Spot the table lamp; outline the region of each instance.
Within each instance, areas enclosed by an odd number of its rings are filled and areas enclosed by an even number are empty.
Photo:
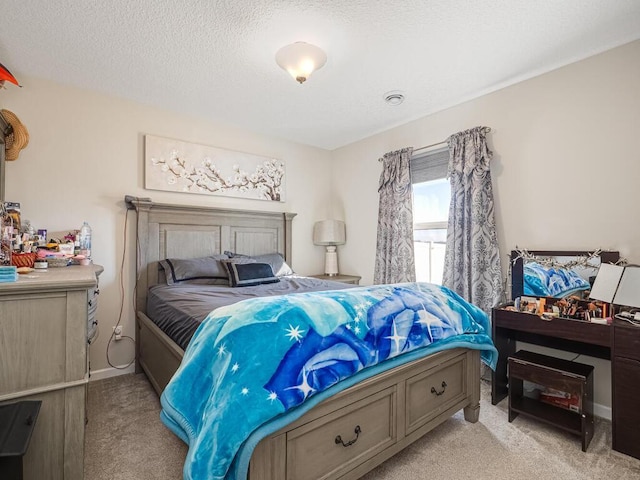
[[[337,250],[336,246],[344,244],[346,240],[345,223],[338,220],[324,220],[315,223],[313,231],[313,241],[315,245],[322,245],[326,246],[325,261],[325,274],[329,276],[334,276],[338,275],[338,267]]]

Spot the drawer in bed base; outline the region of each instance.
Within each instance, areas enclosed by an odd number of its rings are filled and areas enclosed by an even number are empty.
[[[397,395],[395,386],[379,392],[291,431],[287,435],[287,480],[319,480],[337,476],[342,472],[347,471],[383,450],[396,442],[396,415]]]
[[[405,383],[406,393],[406,433],[410,434],[452,406],[464,400],[467,395],[466,380],[467,366],[466,355],[461,355],[431,369],[409,378]]]
[[[353,480],[357,479],[431,430],[448,419],[451,415],[464,408],[466,420],[473,422],[478,421],[480,389],[480,352],[476,350],[455,349],[444,351],[393,369],[364,381],[319,404],[302,417],[283,429],[262,440],[254,450],[250,465],[249,480],[277,480],[307,478],[330,480]],[[367,430],[353,415],[360,407],[378,417],[377,421],[386,428],[395,425],[395,441],[388,435],[382,434],[383,428],[377,434],[377,441],[365,448],[365,441],[361,444],[362,451],[357,452],[340,464],[340,459],[331,458],[358,444]],[[355,429],[360,424],[361,437],[352,445],[335,449],[323,459],[311,459],[319,453],[317,441],[324,442],[326,448],[335,444],[337,434],[346,443],[356,438]],[[437,382],[441,389],[442,381],[447,383],[447,392],[440,395],[431,394],[431,384],[426,382]],[[387,420],[386,413],[390,401],[394,403],[395,419]],[[343,428],[333,429],[336,419],[347,420]],[[441,399],[434,403],[423,393],[426,389],[429,394]],[[430,412],[420,404],[425,399],[434,410]],[[306,445],[313,454],[309,456],[303,449]],[[328,435],[323,440],[324,430],[326,426]]]

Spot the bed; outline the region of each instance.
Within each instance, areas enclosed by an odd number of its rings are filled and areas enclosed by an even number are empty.
[[[294,416],[282,416],[264,424],[250,435],[237,453],[230,478],[248,478],[252,480],[356,479],[404,448],[463,408],[466,421],[477,422],[479,413],[481,350],[476,348],[460,347],[437,351],[425,357],[417,356],[394,363],[392,368],[364,375],[360,372],[344,383],[342,391],[328,389],[305,403]],[[294,213],[244,211],[154,203],[149,199],[125,197],[126,206],[137,211],[136,370],[145,373],[156,391],[161,394],[184,358],[184,350],[148,317],[147,302],[149,293],[166,281],[160,262],[167,258],[196,258],[231,251],[252,256],[281,252],[287,264],[291,259],[291,225]]]

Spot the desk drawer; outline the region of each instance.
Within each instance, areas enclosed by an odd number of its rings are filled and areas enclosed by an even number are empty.
[[[640,410],[638,406],[638,397],[640,393],[640,362],[623,358],[615,357],[614,361],[615,365],[613,376],[615,388],[613,410],[613,448],[626,454],[640,459],[640,432],[638,428],[640,424]]]
[[[614,327],[614,355],[618,357],[624,357],[640,361],[640,328],[629,325],[630,326],[621,326],[617,324]]]
[[[320,480],[325,478],[338,476],[354,468],[396,442],[396,386],[378,392],[367,398],[349,405],[293,430],[287,434],[287,480]]]

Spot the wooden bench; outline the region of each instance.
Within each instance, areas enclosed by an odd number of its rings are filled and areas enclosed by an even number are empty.
[[[509,423],[520,414],[535,418],[580,436],[582,441],[582,451],[586,452],[594,433],[593,398],[593,366],[523,350],[516,353],[508,358],[509,399],[508,414]],[[578,404],[569,409],[549,404],[524,395],[523,381],[527,381],[569,394],[577,396]]]

